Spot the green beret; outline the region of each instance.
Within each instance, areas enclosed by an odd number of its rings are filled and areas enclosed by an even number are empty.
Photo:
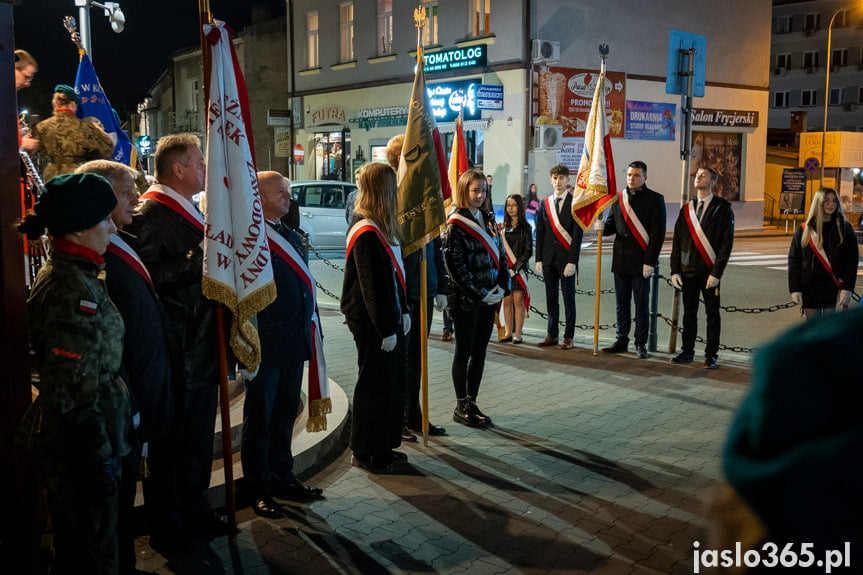
[[[60,93],[66,96],[74,101],[78,105],[82,104],[79,96],[76,92],[73,87],[63,84],[57,84],[54,89],[54,93]]]
[[[53,236],[57,237],[92,228],[109,216],[118,203],[110,182],[102,176],[91,173],[58,175],[45,183],[45,188],[35,205],[35,212],[41,222]]]

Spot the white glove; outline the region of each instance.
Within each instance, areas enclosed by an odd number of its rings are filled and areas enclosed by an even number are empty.
[[[850,302],[851,298],[851,291],[842,289],[839,293],[837,300],[837,311],[841,311],[845,310]]]
[[[593,229],[598,232],[603,230],[604,228],[604,221],[601,219],[597,219],[594,224]]]
[[[411,319],[409,314],[404,314],[402,315],[403,323],[403,334],[406,335],[410,332],[411,326]]]
[[[537,261],[535,265],[535,269],[538,274],[542,275],[543,271],[542,261]]]
[[[576,265],[573,263],[568,263],[565,267],[563,273],[564,277],[570,277],[576,274]]]
[[[680,274],[674,274],[671,276],[671,280],[673,287],[679,290],[682,290],[682,278]]]
[[[791,294],[791,298],[794,303],[802,306],[802,292],[792,292]]]
[[[643,278],[650,278],[654,271],[654,267],[649,265],[643,265]]]
[[[510,268],[508,269],[510,277],[515,277],[516,273],[514,269]]]
[[[496,305],[502,298],[504,294],[504,290],[499,286],[495,286],[495,288],[487,293],[486,296],[483,297],[482,302],[488,305]]]
[[[720,282],[720,279],[712,275],[709,275],[706,285],[706,289],[714,288],[718,286]]]
[[[434,309],[439,312],[443,312],[447,305],[447,296],[443,294],[439,294],[434,297]]]
[[[397,337],[396,333],[382,339],[381,350],[385,352],[390,352],[394,350],[396,346],[397,342]]]

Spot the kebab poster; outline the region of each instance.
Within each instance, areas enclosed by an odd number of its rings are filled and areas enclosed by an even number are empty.
[[[534,74],[534,125],[562,125],[564,137],[583,137],[596,85],[600,75],[599,70],[594,70],[552,67],[541,67]],[[605,79],[606,119],[610,137],[624,137],[625,89],[626,76],[624,72],[607,71]]]

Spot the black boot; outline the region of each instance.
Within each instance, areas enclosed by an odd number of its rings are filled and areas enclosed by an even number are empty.
[[[474,427],[481,425],[476,417],[471,410],[469,398],[461,398],[457,400],[457,405],[454,411],[453,417],[453,421],[459,423],[469,426]]]
[[[492,425],[491,418],[482,413],[477,406],[474,398],[468,396],[467,399],[469,406],[469,412],[476,420],[478,425],[483,426],[488,426]]]

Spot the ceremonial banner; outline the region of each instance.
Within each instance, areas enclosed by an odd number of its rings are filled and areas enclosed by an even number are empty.
[[[572,211],[573,218],[583,230],[588,230],[601,212],[616,201],[614,169],[609,135],[606,128],[605,105],[605,64],[603,59],[602,65],[585,131],[585,143],[573,192]]]
[[[252,154],[247,95],[228,31],[223,22],[216,21],[205,27],[206,38],[211,47],[208,117],[208,129],[204,260],[203,295],[222,303],[233,315],[230,327],[230,343],[236,357],[251,371],[257,370],[261,358],[260,343],[256,330],[249,320],[274,300],[276,292],[254,160]]]
[[[468,165],[466,149],[463,133],[463,109],[459,114],[455,121],[455,129],[448,173],[451,193],[455,192],[457,188],[457,183],[462,174],[468,169]],[[444,198],[446,207],[450,206],[452,202],[452,196]]]
[[[449,187],[448,181],[441,176],[446,172],[446,162],[439,134],[434,122],[425,85],[421,44],[417,50],[417,70],[409,107],[407,124],[399,170],[399,222],[402,227],[402,243],[405,256],[421,248],[440,234],[440,229],[445,220],[444,195],[442,185]]]
[[[99,82],[96,72],[88,55],[80,49],[80,59],[75,82],[75,89],[81,100],[81,104],[78,108],[76,114],[77,118],[93,117],[99,120],[105,131],[115,144],[114,153],[110,159],[135,168],[137,162],[133,159],[134,148],[128,135],[120,126],[119,118],[111,106]]]

